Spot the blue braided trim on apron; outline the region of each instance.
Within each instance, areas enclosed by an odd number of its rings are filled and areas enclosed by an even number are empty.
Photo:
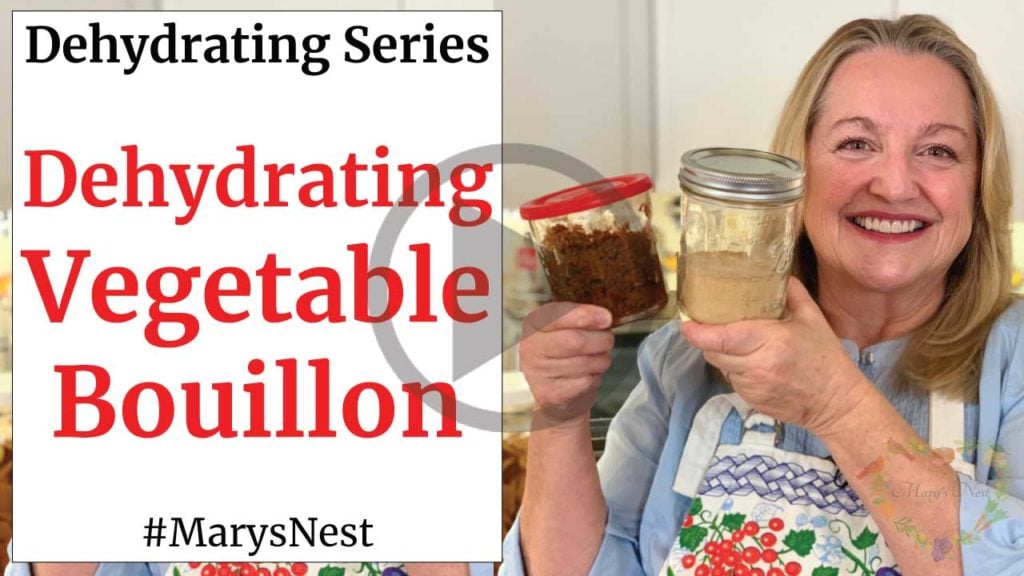
[[[837,483],[836,475],[811,468],[805,469],[797,464],[785,462],[779,463],[771,457],[760,455],[741,455],[714,458],[698,491],[702,495],[714,496],[729,495],[747,495],[753,493],[768,501],[784,500],[790,504],[815,506],[821,510],[834,514],[842,511],[855,516],[867,516],[868,512],[854,491],[841,481]]]

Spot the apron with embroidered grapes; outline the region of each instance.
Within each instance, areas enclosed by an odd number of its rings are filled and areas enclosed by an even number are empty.
[[[796,576],[898,576],[895,560],[879,533],[878,527],[833,461],[778,449],[783,428],[775,420],[755,412],[735,393],[712,397],[696,415],[677,473],[674,491],[694,499],[659,575],[664,576]],[[930,427],[931,445],[951,447],[963,436],[963,405],[931,395],[931,423],[944,425]],[[722,424],[734,408],[744,420],[742,441],[737,445],[718,444]],[[957,459],[951,463],[960,472],[973,476],[973,467]]]

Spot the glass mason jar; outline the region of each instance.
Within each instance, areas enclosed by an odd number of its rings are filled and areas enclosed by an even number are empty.
[[[599,305],[612,311],[614,326],[655,315],[666,305],[667,297],[651,222],[650,179],[641,173],[587,183],[543,196],[521,206],[520,215],[528,224],[554,300]]]
[[[690,151],[682,156],[679,177],[681,188],[681,238],[677,274],[677,302],[681,318],[716,324],[752,319],[773,319],[781,317],[785,308],[787,283],[800,224],[804,171],[802,164],[788,157],[761,151],[732,148],[709,148]]]

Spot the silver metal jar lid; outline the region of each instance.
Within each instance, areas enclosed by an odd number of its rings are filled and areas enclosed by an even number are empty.
[[[778,154],[748,149],[719,147],[692,150],[682,155],[679,176],[680,183],[698,194],[717,199],[759,203],[779,202],[799,199],[803,194],[804,167],[799,161]]]

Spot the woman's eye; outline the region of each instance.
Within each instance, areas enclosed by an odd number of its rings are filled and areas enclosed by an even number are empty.
[[[953,150],[945,146],[934,145],[928,147],[926,150],[926,154],[931,157],[943,159],[956,159],[957,157]]]
[[[864,151],[869,150],[869,145],[864,139],[852,138],[843,141],[839,146],[838,149],[843,150]]]

